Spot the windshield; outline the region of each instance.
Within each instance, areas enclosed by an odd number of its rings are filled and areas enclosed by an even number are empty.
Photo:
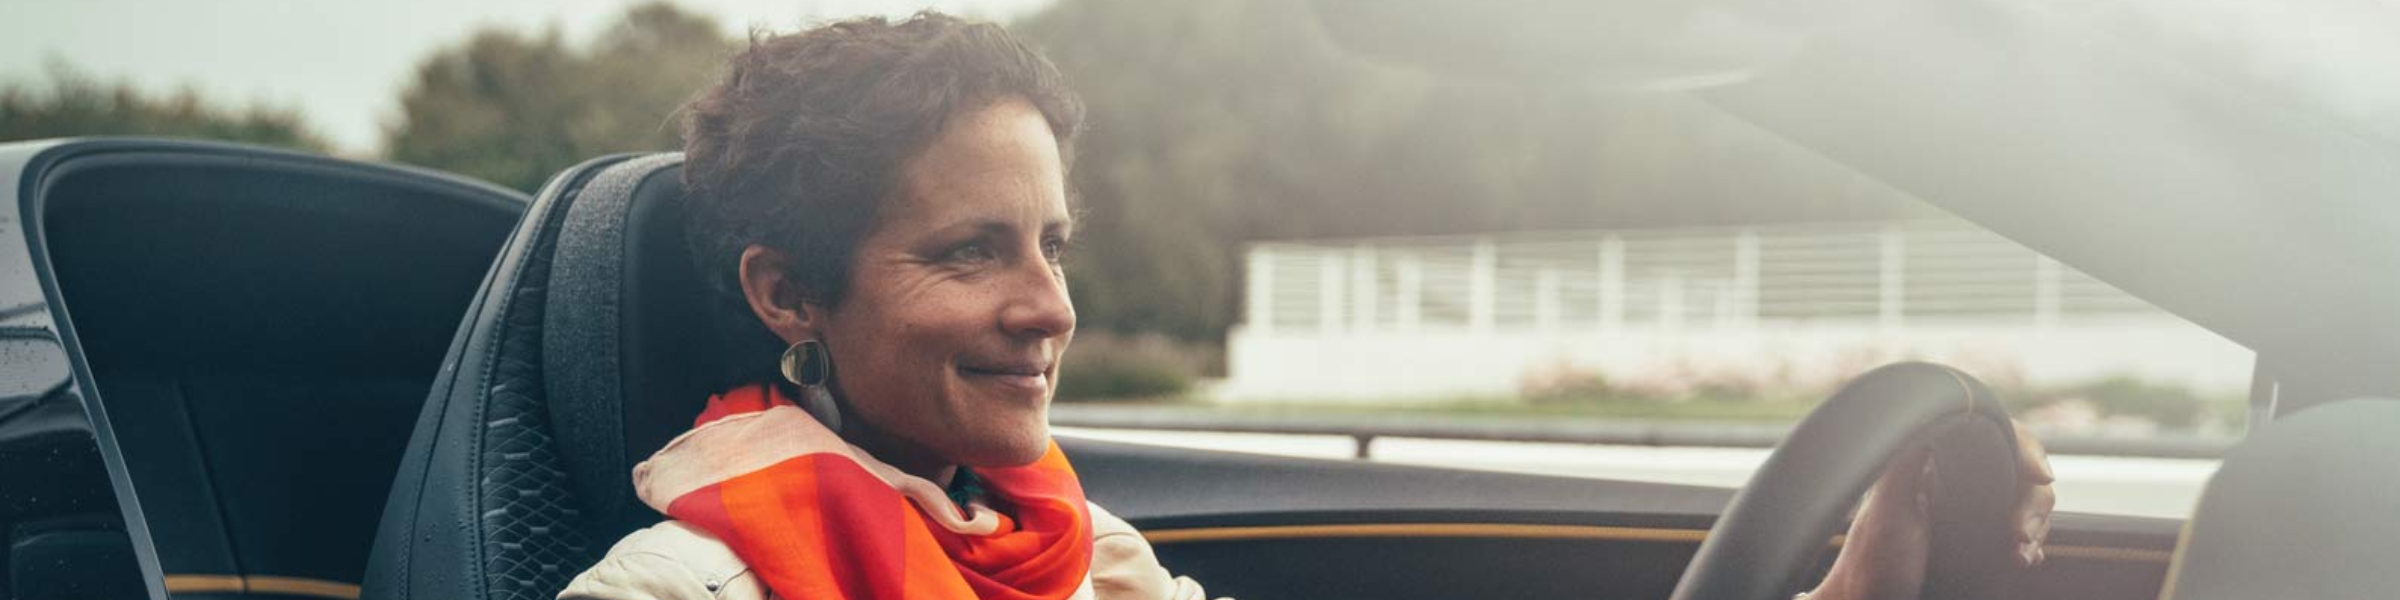
[[[2274,173],[2215,169],[2288,160],[2259,154],[2293,147],[2277,124],[2203,120],[2221,110],[2302,110],[2341,118],[2318,81],[2257,68],[2260,61],[2325,60],[2282,39],[2225,29],[2232,14],[2186,15],[2166,6],[1964,5],[1929,8],[1863,6],[1886,13],[1744,66],[1631,78],[1613,64],[1641,60],[1594,54],[1590,73],[1554,68],[1542,78],[1505,77],[1507,69],[1386,69],[1412,57],[1334,53],[1306,80],[1347,93],[1314,94],[1321,109],[1223,103],[1297,129],[1256,133],[1270,157],[1350,174],[1299,195],[1269,184],[1234,184],[1274,219],[1248,223],[1236,268],[1241,310],[1224,335],[1222,378],[1205,376],[1150,407],[1098,402],[1060,407],[1061,422],[1102,428],[1177,423],[1214,434],[1091,433],[1291,454],[1737,486],[1791,424],[1849,377],[1892,360],[1932,360],[1960,367],[1994,386],[2057,453],[2063,510],[2181,517],[2221,451],[2244,430],[2258,357],[2250,348],[2114,284],[2124,280],[2192,315],[2238,308],[2208,298],[2248,282],[2156,275],[2235,244],[2200,249],[2160,233],[2181,226],[2143,214],[2183,209],[2254,222],[2282,204],[2253,194]],[[1083,342],[1084,374],[1165,370],[1175,357],[1161,340]],[[1283,164],[1248,166],[1235,157],[1231,174],[1283,175]],[[1274,150],[1288,137],[1333,159]],[[1252,64],[1244,75],[1303,69]]]
[[[1849,378],[1888,361],[1927,360],[1954,365],[1989,383],[2056,452],[2062,510],[2183,516],[2216,455],[2245,431],[2267,346],[2286,350],[2356,323],[2303,324],[2266,308],[2355,310],[2317,268],[2374,274],[2400,212],[2360,208],[2385,190],[2400,129],[2400,8],[2365,2],[2292,3],[2026,0],[1944,3],[1846,2],[1816,19],[1708,4],[1671,39],[1598,48],[1536,71],[1473,57],[1431,66],[1330,35],[1339,14],[1304,3],[1024,0],[941,6],[1004,22],[1056,61],[1090,110],[1072,169],[1080,231],[1066,262],[1078,323],[1052,416],[1062,434],[1271,453],[1725,486],[1737,485],[1798,418]],[[777,3],[661,2],[602,12],[533,3],[502,9],[350,5],[331,18],[384,24],[369,38],[335,40],[265,8],[42,4],[1,26],[0,140],[122,133],[214,137],[430,167],[532,192],[558,170],[595,155],[679,149],[678,109],[752,29],[783,30],[862,13],[905,14],[917,9],[813,2],[805,15]],[[279,68],[297,48],[340,45],[362,62]]]

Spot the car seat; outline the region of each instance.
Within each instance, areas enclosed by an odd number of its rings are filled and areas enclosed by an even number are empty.
[[[2245,600],[2263,598],[2390,598],[2400,587],[2400,571],[2387,563],[2400,553],[2400,520],[2391,515],[2400,508],[2400,435],[2400,401],[2353,400],[2310,407],[2268,423],[2229,453],[2206,487],[2175,556],[2162,600]]]
[[[705,341],[701,286],[688,261],[682,234],[680,154],[596,158],[552,178],[504,248],[455,341],[421,414],[393,486],[368,564],[361,597],[369,600],[438,599],[549,600],[619,537],[662,518],[635,498],[629,477],[631,467],[687,427],[710,391],[699,367],[722,351]]]

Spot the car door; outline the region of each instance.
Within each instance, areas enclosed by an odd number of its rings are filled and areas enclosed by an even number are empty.
[[[355,597],[368,544],[407,437],[435,370],[493,257],[528,201],[521,193],[440,173],[233,145],[142,139],[89,139],[0,145],[0,180],[13,208],[0,217],[0,461],[0,592],[13,597]]]

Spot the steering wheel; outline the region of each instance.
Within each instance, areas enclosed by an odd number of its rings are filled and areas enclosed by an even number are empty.
[[[1672,600],[1787,600],[1807,582],[1833,535],[1843,526],[1850,511],[1892,458],[1918,440],[1929,443],[1943,483],[1936,487],[1929,509],[1931,533],[1923,600],[1994,600],[2005,598],[2017,571],[2011,513],[2018,498],[2017,446],[2012,424],[1995,396],[1980,382],[1956,368],[1910,361],[1879,368],[1855,378],[1803,420],[1734,496],[1687,568],[1672,595]]]

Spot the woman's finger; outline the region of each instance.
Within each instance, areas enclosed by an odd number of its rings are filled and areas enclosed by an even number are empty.
[[[2019,503],[2013,512],[2018,557],[2022,565],[2029,567],[2040,565],[2047,558],[2043,548],[2050,530],[2052,513],[2055,507],[2056,495],[2052,485],[2055,475],[2049,464],[2046,450],[2028,428],[2017,422],[2014,427],[2018,443],[2020,478],[2025,487]]]
[[[2016,541],[2023,543],[2040,543],[2046,539],[2050,517],[2055,501],[2055,492],[2051,486],[2036,486],[2030,488],[2012,513],[2018,526]]]
[[[2038,485],[2030,488],[2014,512],[2016,547],[2021,563],[2028,567],[2039,565],[2044,559],[2043,547],[2050,532],[2052,511],[2055,501],[2054,489],[2048,485]]]
[[[2054,474],[2049,463],[2046,449],[2036,436],[2022,422],[2012,422],[2017,441],[2020,475],[2027,485],[2046,485],[2054,482]]]

